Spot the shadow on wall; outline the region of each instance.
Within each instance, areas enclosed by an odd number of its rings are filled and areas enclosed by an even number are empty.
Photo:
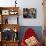
[[[20,43],[22,39],[26,30],[29,28],[32,28],[37,34],[38,38],[41,43],[43,42],[43,38],[42,34],[43,36],[42,31],[42,26],[21,26],[20,29],[19,33],[19,37]]]

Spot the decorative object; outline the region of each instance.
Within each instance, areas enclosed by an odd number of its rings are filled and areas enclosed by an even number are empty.
[[[2,32],[2,40],[7,41],[11,40],[15,41],[18,40],[18,32],[15,31],[9,28],[5,28]]]
[[[9,15],[9,10],[2,10],[2,15]]]
[[[16,28],[14,26],[14,30],[12,31],[16,32],[14,34],[14,41],[17,40],[18,40],[18,33]]]
[[[5,24],[8,24],[8,19],[9,18],[5,19]]]
[[[37,13],[36,8],[23,8],[23,17],[26,18],[36,18]]]
[[[14,40],[19,40],[18,37],[18,32],[14,32],[13,40],[16,41]]]
[[[2,39],[3,40],[5,41],[12,40],[12,30],[8,28],[6,28],[3,30]]]
[[[11,15],[15,15],[19,13],[14,10],[10,10],[9,13]]]

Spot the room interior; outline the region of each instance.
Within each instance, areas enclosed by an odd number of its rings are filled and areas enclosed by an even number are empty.
[[[2,0],[0,1],[0,46],[21,46],[21,42],[22,42],[22,40],[25,33],[28,28],[32,28],[36,32],[37,36],[41,44],[42,44],[42,46],[46,46],[46,33],[45,33],[45,30],[46,30],[46,16],[45,15],[46,15],[46,10],[45,10],[46,8],[45,7],[46,4],[45,4],[45,1],[42,1],[42,0],[35,0],[35,1],[34,0],[27,0],[27,1],[26,0],[21,0],[20,2],[19,0],[15,0],[13,1],[13,0],[10,0],[8,1],[8,0],[5,1]],[[29,11],[31,11],[31,14],[32,16],[30,16],[30,14],[28,13]],[[24,17],[25,15],[26,17]],[[27,11],[28,11],[28,12]],[[44,11],[44,12],[43,12]],[[28,14],[28,15],[27,14]],[[44,14],[45,14],[45,15]],[[26,15],[27,15],[27,16]],[[45,27],[45,28],[44,27]]]

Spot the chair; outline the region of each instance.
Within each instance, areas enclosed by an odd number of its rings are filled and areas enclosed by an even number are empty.
[[[28,28],[25,33],[23,38],[22,39],[21,46],[27,46],[26,42],[24,41],[27,39],[33,36],[36,38],[38,42],[37,43],[35,46],[41,46],[41,44],[40,44],[38,39],[37,39],[37,35],[32,28]]]

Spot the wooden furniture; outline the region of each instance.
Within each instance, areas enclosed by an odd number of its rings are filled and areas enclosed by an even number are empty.
[[[0,28],[1,32],[6,28],[9,28],[13,30],[13,32],[15,28],[17,31],[18,32],[20,28],[18,24],[0,24]]]
[[[6,41],[1,39],[1,44],[0,45],[3,46],[18,46],[19,40],[20,39],[16,40],[13,40],[13,39]],[[2,25],[1,26],[1,31],[5,29],[5,28],[9,28],[13,30],[14,31],[15,27],[18,33],[19,30],[19,25],[12,24],[14,25],[10,24],[8,25],[7,23],[6,25],[4,24]],[[1,33],[2,35],[2,32]],[[3,35],[4,35],[4,34],[3,33]],[[10,37],[11,37],[11,36],[10,35]]]
[[[44,31],[43,29],[44,35],[44,46],[46,46],[46,26],[44,26]]]
[[[43,0],[43,4],[44,16],[44,42],[45,46],[46,46],[46,0]]]
[[[9,23],[8,20],[10,16],[13,17],[15,17],[17,21],[18,24],[18,15],[19,7],[0,7],[0,16],[1,24],[8,24]]]
[[[44,16],[44,26],[46,26],[46,0],[43,0],[43,4]]]
[[[0,40],[0,46],[2,46],[2,42]]]
[[[1,43],[3,43],[3,46],[18,46],[18,41],[6,41]]]
[[[6,31],[10,29],[12,29],[10,30],[11,33],[13,31],[15,33],[19,31],[19,24],[18,24],[18,11],[19,11],[19,7],[0,7],[0,32],[1,32],[1,41],[0,41],[0,46],[18,46],[18,42],[20,41],[15,39],[15,40],[11,39],[7,41],[7,40],[4,40],[2,36],[2,32],[6,32],[4,31],[5,29]],[[9,18],[9,17],[13,17],[13,18]],[[10,19],[10,22],[9,19]],[[17,18],[15,19],[15,18]],[[12,20],[12,19],[14,19]],[[16,22],[15,21],[16,20]],[[11,21],[13,21],[11,22]],[[11,31],[11,30],[13,30]],[[7,34],[7,35],[9,35]],[[13,22],[14,22],[14,23]],[[11,36],[10,37],[11,37]],[[15,36],[14,36],[15,37]]]

